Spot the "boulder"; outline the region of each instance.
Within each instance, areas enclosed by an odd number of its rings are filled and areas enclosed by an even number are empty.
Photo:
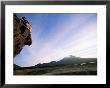
[[[25,45],[29,45],[29,47],[32,43],[32,39],[31,34],[32,27],[28,21],[27,20],[19,19],[15,13],[14,16],[14,34],[13,45],[14,49],[13,47],[14,51],[13,49],[14,53],[14,57],[19,54]]]

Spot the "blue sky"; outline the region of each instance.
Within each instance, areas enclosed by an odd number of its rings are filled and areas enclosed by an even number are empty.
[[[30,46],[25,46],[19,55],[16,56],[14,60],[14,63],[21,66],[31,66],[35,65],[39,63],[46,63],[52,61],[57,61],[61,59],[70,55],[73,55],[79,57],[87,57],[85,58],[92,57],[97,57],[97,14],[95,13],[17,13],[17,15],[20,19],[23,16],[25,16],[32,26],[32,45]]]

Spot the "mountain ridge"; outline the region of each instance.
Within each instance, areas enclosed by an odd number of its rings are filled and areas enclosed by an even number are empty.
[[[65,57],[58,61],[52,61],[48,63],[41,63],[43,64],[40,63],[33,66],[25,67],[18,66],[18,68],[17,65],[14,64],[14,68],[16,69],[17,66],[17,70],[18,69],[27,68],[39,68],[46,67],[59,66],[71,64],[78,64],[87,63],[94,62],[92,63],[97,63],[97,58],[83,58],[77,57],[70,55],[69,57]]]

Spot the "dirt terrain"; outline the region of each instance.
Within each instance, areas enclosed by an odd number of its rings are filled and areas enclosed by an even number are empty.
[[[97,75],[97,64],[95,63],[88,63],[86,64],[71,64],[59,66],[49,67],[35,68],[25,68],[14,70],[14,75]]]

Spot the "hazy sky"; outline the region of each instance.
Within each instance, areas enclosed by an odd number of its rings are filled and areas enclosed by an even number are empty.
[[[60,14],[55,13],[51,14],[45,13],[20,13],[16,15],[20,18],[23,16],[25,16],[32,26],[32,45],[30,46],[25,46],[19,55],[16,56],[14,60],[14,63],[21,66],[30,66],[35,65],[39,63],[43,63],[53,61],[57,61],[61,59],[70,55],[72,55],[80,57],[97,57],[97,14],[95,13],[64,13]]]

